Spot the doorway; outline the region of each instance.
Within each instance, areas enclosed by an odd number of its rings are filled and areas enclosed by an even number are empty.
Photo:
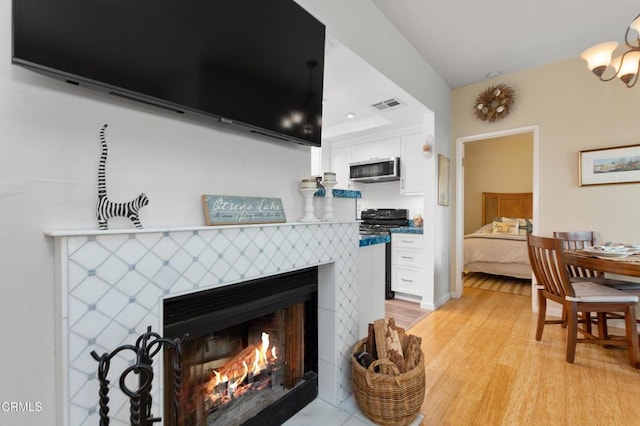
[[[464,213],[465,209],[464,194],[464,171],[463,167],[464,161],[465,144],[470,143],[507,136],[517,135],[525,133],[531,133],[533,142],[533,230],[537,230],[537,225],[539,218],[538,196],[539,190],[539,125],[511,129],[457,138],[456,143],[456,207],[455,218],[456,222],[455,245],[455,269],[454,273],[455,281],[455,287],[452,291],[452,297],[458,298],[462,296],[463,286],[463,270],[464,262],[463,251],[464,225]],[[536,311],[537,303],[535,292],[532,292],[532,310]]]

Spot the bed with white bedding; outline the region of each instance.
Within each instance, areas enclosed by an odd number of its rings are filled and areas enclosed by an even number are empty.
[[[509,276],[524,279],[531,279],[532,271],[529,262],[526,236],[532,229],[531,219],[532,215],[532,193],[482,193],[482,218],[484,225],[474,232],[464,236],[464,273],[479,272],[491,274]]]
[[[493,223],[484,226],[472,233],[464,236],[464,273],[479,272],[497,275],[511,276],[517,278],[530,279],[533,274],[529,263],[526,238],[526,233],[517,235],[493,233]]]

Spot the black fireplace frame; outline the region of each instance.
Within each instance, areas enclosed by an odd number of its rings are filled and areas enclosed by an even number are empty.
[[[257,318],[298,303],[305,303],[305,327],[309,332],[305,334],[305,350],[304,359],[305,373],[301,384],[292,389],[285,397],[264,409],[259,415],[242,424],[247,426],[272,425],[280,425],[315,399],[318,394],[318,266],[302,269],[254,279],[188,294],[166,298],[163,304],[164,327],[163,332],[165,338],[173,338],[188,334],[188,340],[200,337],[241,324],[252,318]]]

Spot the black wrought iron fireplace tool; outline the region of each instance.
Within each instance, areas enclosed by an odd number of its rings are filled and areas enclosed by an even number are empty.
[[[174,351],[172,370],[174,389],[172,403],[174,407],[173,414],[177,417],[182,379],[182,367],[181,363],[182,345],[188,336],[186,333],[182,338],[170,339],[163,338],[148,327],[147,332],[141,335],[136,341],[135,345],[122,345],[111,352],[98,355],[95,351],[91,352],[92,357],[99,363],[98,376],[100,382],[99,397],[99,404],[100,426],[109,426],[109,388],[110,382],[107,377],[109,371],[111,359],[122,351],[130,350],[136,354],[136,362],[125,369],[119,377],[119,385],[122,391],[129,397],[130,405],[130,425],[135,426],[148,426],[162,421],[162,417],[154,417],[151,412],[152,400],[151,392],[153,376],[153,357],[164,347]],[[125,382],[130,373],[137,375],[138,389],[130,389]],[[177,418],[174,418],[172,424],[177,424]]]

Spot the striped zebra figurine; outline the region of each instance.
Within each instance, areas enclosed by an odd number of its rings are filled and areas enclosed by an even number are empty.
[[[140,209],[145,206],[148,205],[149,201],[145,193],[142,193],[132,201],[124,203],[115,203],[109,200],[107,195],[105,170],[108,151],[105,135],[105,130],[108,124],[104,124],[100,132],[100,140],[102,147],[98,171],[98,199],[96,212],[100,230],[108,230],[107,222],[109,218],[118,216],[127,217],[132,221],[136,228],[141,229],[143,228],[138,215]]]

